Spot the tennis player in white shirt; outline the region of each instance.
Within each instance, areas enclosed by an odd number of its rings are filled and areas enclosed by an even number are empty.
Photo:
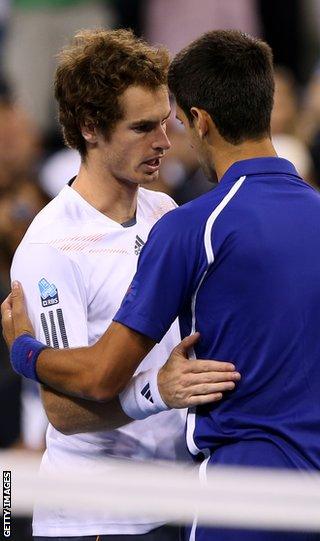
[[[61,124],[67,145],[77,150],[82,157],[78,175],[65,186],[57,197],[42,210],[32,223],[14,257],[11,277],[23,284],[29,314],[38,339],[54,348],[86,346],[95,343],[111,322],[134,275],[138,257],[152,227],[161,216],[176,206],[168,195],[143,188],[157,178],[162,157],[171,146],[166,134],[166,125],[170,112],[166,80],[169,58],[165,49],[156,49],[135,38],[130,31],[80,31],[69,46],[61,52],[55,80],[55,91]],[[135,460],[169,459],[176,460],[185,458],[184,435],[184,410],[167,408],[194,405],[194,390],[201,381],[200,376],[190,371],[188,385],[178,379],[184,354],[194,339],[185,340],[168,362],[166,391],[149,378],[137,394],[134,384],[122,393],[119,400],[105,403],[67,397],[42,386],[42,400],[50,422],[47,433],[47,446],[40,471],[54,473],[69,464],[90,471],[100,457],[119,457]],[[68,510],[51,511],[38,504],[34,511],[33,532],[36,541],[51,539],[97,540],[168,541],[179,540],[179,530],[147,517],[124,519],[110,516],[108,512],[79,514]],[[178,324],[174,323],[165,337],[149,354],[138,367],[136,376],[142,378],[151,371],[155,375],[168,358],[172,349],[180,342]],[[220,399],[224,391],[234,389],[235,374],[232,365],[215,363],[212,367],[212,393],[198,398],[200,402]],[[131,413],[133,395],[137,399],[135,421]]]

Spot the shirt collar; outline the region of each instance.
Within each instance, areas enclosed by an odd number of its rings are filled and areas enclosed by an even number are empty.
[[[299,174],[292,163],[283,158],[275,157],[263,157],[257,158],[243,160],[233,163],[221,178],[219,184],[235,180],[242,176],[251,175],[257,175],[280,174],[293,175],[301,178]]]

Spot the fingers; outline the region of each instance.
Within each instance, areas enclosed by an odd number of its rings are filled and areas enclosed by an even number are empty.
[[[185,338],[172,352],[168,360],[158,373],[158,385],[159,391],[165,403],[172,408],[181,408],[204,404],[221,399],[224,393],[234,390],[237,383],[241,378],[233,363],[223,361],[195,359],[187,359],[188,351],[200,338],[200,333],[196,333]]]
[[[188,359],[188,364],[190,363],[187,370],[196,373],[201,372],[222,371],[220,372],[234,371],[236,368],[234,364],[230,362],[211,360],[201,360],[203,359],[190,360]],[[192,335],[185,337],[174,349],[171,354],[171,357],[178,355],[179,356],[183,356],[184,358],[188,358],[188,352],[200,339],[200,334],[201,333],[197,332]]]
[[[236,382],[240,381],[241,377],[240,373],[234,371],[232,372],[223,372],[211,371],[213,372],[195,373],[188,373],[185,379],[186,385],[192,387],[196,385],[203,384],[214,384],[220,382]]]
[[[211,394],[199,396],[193,396],[189,398],[187,407],[189,408],[203,405],[219,401],[223,398],[223,394],[221,393],[213,393]]]
[[[210,385],[199,385],[193,388],[191,393],[189,397],[185,399],[186,408],[203,405],[219,401],[222,399],[226,392],[231,391],[235,388],[235,383],[230,381],[231,382],[222,382]]]
[[[186,364],[186,371],[196,373],[211,372],[215,371],[218,372],[229,372],[237,370],[233,363],[221,361],[211,360],[202,360],[198,359],[196,360],[190,360]]]
[[[220,393],[228,391],[232,391],[235,387],[235,382],[231,381],[224,381],[215,383],[200,384],[196,385],[189,389],[190,396],[208,395],[209,394]]]
[[[174,350],[177,353],[179,353],[186,357],[187,357],[188,353],[188,350],[192,348],[198,341],[200,338],[200,333],[197,332],[192,335],[185,337],[178,345]]]
[[[1,305],[2,328],[3,336],[9,348],[14,338],[14,329],[12,316],[11,293]]]
[[[12,313],[12,308],[11,293],[10,293],[1,305],[1,313],[2,319],[10,314],[10,318]]]
[[[22,286],[18,281],[14,281],[12,284],[11,300],[12,306],[12,317],[14,328],[15,338],[25,333],[29,334],[34,335],[34,330],[31,323],[27,313]]]
[[[22,313],[26,313],[26,311],[24,301],[24,297],[22,288],[21,284],[17,281],[12,282],[12,291],[11,295],[12,309],[13,318],[18,317],[20,317]]]
[[[205,373],[192,373],[182,374],[177,372],[173,373],[164,366],[159,370],[158,377],[158,387],[161,395],[166,404],[173,408],[182,408],[209,403],[214,396],[214,401],[221,399],[223,394],[234,390],[236,385],[240,378],[240,374],[235,372],[229,372],[223,373],[219,372]]]

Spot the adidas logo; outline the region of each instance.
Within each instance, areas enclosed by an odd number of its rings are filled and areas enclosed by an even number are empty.
[[[138,256],[140,254],[141,250],[145,243],[138,235],[136,237],[134,249],[134,254]]]
[[[149,401],[153,404],[154,402],[151,394],[150,387],[149,383],[147,383],[144,387],[141,392],[142,396],[143,396]]]

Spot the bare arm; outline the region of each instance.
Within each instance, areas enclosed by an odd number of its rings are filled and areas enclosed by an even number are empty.
[[[59,391],[70,395],[97,401],[109,401],[114,399],[125,387],[133,375],[137,366],[153,347],[154,342],[148,338],[118,323],[112,323],[102,337],[93,346],[87,347],[56,350],[52,349],[46,349],[40,355],[37,362],[37,374],[41,382]]]
[[[118,398],[108,403],[100,403],[67,396],[60,393],[45,386],[41,386],[41,397],[48,418],[50,422],[57,430],[66,435],[69,435],[86,432],[93,432],[101,430],[112,430],[120,427],[133,421],[122,411]]]
[[[45,349],[40,355],[37,361],[37,374],[40,382],[62,393],[91,400],[102,401],[109,401],[115,398],[122,391],[129,381],[138,365],[156,343],[150,339],[118,323],[112,323],[103,335],[93,346],[65,349]],[[28,333],[34,336],[34,329],[27,312],[22,287],[20,283],[15,281],[11,294],[1,306],[3,331],[7,343],[10,348],[14,339],[24,333]]]
[[[65,394],[102,402],[113,400],[125,387],[134,373],[135,369],[155,344],[153,340],[119,323],[113,322],[94,346],[62,350],[46,349],[40,353],[37,363],[37,374],[41,382]],[[171,408],[184,408],[220,400],[224,391],[232,390],[240,377],[232,363],[209,360],[188,360],[188,349],[194,345],[200,336],[195,334],[184,339],[172,352],[167,362],[160,370],[158,376],[158,387],[163,400]],[[27,314],[21,286],[17,283],[11,294],[1,306],[3,330],[9,348],[15,338],[25,333],[34,334],[32,325]]]

